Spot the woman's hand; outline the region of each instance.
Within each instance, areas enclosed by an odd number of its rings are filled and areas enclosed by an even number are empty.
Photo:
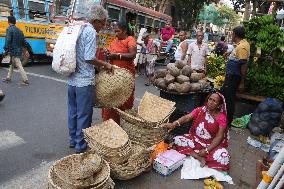
[[[198,155],[202,157],[206,157],[208,155],[205,149],[203,149],[199,151]]]
[[[119,59],[118,55],[116,54],[108,54],[107,57],[110,61],[111,60]]]
[[[165,123],[161,125],[161,127],[170,129],[174,129],[176,127],[174,123]]]

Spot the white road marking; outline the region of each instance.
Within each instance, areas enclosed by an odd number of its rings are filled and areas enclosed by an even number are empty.
[[[33,76],[47,79],[60,82],[63,83],[67,83],[67,81],[65,80],[59,79],[54,77],[43,75],[30,72],[26,72],[28,76],[29,75]],[[135,98],[135,101],[140,102],[141,100],[141,98]],[[18,70],[14,70],[15,72],[19,72]],[[3,68],[7,70],[9,69],[7,68]]]
[[[6,149],[23,144],[26,142],[21,138],[15,134],[15,132],[7,130],[0,132],[0,151]]]
[[[3,189],[42,189],[47,188],[48,176],[48,171],[50,167],[54,162],[48,162],[50,163],[44,162],[42,162],[39,167],[35,168],[28,172],[24,174],[14,178],[2,184],[0,184],[0,188]]]
[[[43,75],[30,72],[26,72],[27,75],[29,75],[33,76],[47,79],[57,81],[63,83],[67,83],[67,81],[65,80],[59,79],[54,77]],[[20,71],[15,69],[14,71],[20,73],[18,72]],[[5,68],[3,69],[9,70],[9,68]]]

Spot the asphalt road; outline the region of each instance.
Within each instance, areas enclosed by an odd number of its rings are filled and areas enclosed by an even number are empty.
[[[31,84],[27,87],[23,87],[18,84],[20,81],[20,74],[15,72],[10,84],[0,82],[0,88],[5,92],[6,96],[4,100],[0,103],[0,189],[42,189],[46,187],[47,181],[47,172],[50,165],[56,160],[73,153],[73,150],[68,148],[67,111],[67,94],[66,79],[52,71],[50,64],[39,64],[25,67]],[[233,178],[237,185],[226,186],[226,188],[249,188],[254,184],[255,162],[262,154],[247,146],[245,141],[248,134],[244,132],[239,137],[238,132],[233,132],[233,139],[236,138],[232,151],[237,155],[233,157],[238,163],[233,165]],[[177,188],[181,189],[188,188],[203,188],[202,181],[180,180],[180,171],[177,171],[169,177],[163,177],[157,174],[153,170],[130,181],[116,181],[116,188],[121,189],[136,189],[161,188],[166,189]],[[135,101],[136,107],[146,90],[158,95],[158,90],[153,87],[148,87],[144,86],[143,77],[141,76],[136,78],[136,99]],[[93,123],[97,123],[101,121],[100,110],[95,108],[93,119]],[[0,67],[0,78],[6,77],[7,72],[7,68]],[[243,167],[247,167],[245,172],[239,171]],[[242,138],[242,142],[237,141]],[[248,177],[245,175],[253,175]]]

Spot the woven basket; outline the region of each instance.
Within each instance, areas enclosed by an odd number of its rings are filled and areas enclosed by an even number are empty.
[[[170,101],[162,98],[160,97],[147,92],[146,91],[138,107],[138,116],[149,122],[162,122],[167,118],[168,118],[171,113],[175,110],[175,102]]]
[[[91,181],[89,178],[93,177],[93,175],[101,170],[102,166],[101,161],[102,163],[102,160],[100,156],[95,153],[91,152],[86,152],[86,153],[68,156],[69,157],[62,158],[60,162],[54,165],[54,169],[56,170],[57,174],[57,175],[61,180],[65,180],[67,182],[71,184],[80,185],[80,184],[85,185],[86,182]]]
[[[152,146],[160,142],[164,138],[167,133],[167,131],[165,128],[157,127],[151,127],[145,126],[145,123],[139,124],[134,124],[130,123],[122,117],[121,118],[121,127],[127,132],[130,139],[132,141],[138,142],[143,144],[147,146],[148,147]]]
[[[93,149],[94,150],[99,154],[105,159],[110,162],[114,162],[118,164],[122,163],[130,157],[131,153],[131,146],[127,133],[115,122],[111,119],[95,126],[93,126],[83,130],[85,138],[92,150]]]
[[[48,189],[81,189],[85,188],[100,189],[108,189],[104,187],[106,186],[109,181],[110,184],[108,185],[112,186],[113,184],[112,180],[108,180],[110,179],[110,168],[108,163],[104,160],[102,162],[102,166],[101,170],[92,176],[92,182],[87,184],[82,185],[69,183],[68,180],[63,180],[58,177],[58,171],[56,167],[56,165],[62,163],[60,162],[66,158],[73,158],[71,157],[75,155],[70,155],[55,162],[51,167],[48,173]],[[113,187],[108,187],[111,188]]]
[[[132,154],[128,160],[123,164],[110,164],[112,177],[113,177],[120,180],[128,180],[133,178],[141,174],[146,171],[150,171],[152,162],[151,156],[152,150],[148,149],[145,148],[147,147],[143,145],[132,141]]]
[[[100,73],[96,75],[96,98],[95,96],[96,102],[94,103],[98,106],[105,107],[118,107],[122,105],[128,100],[132,93],[134,88],[135,80],[134,76],[128,70],[121,68],[117,68],[114,70],[114,74],[110,74],[105,71],[101,71]]]

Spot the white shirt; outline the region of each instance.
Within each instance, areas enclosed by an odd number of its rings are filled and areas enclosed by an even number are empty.
[[[198,47],[197,42],[194,42],[189,45],[187,53],[188,54],[190,55],[191,63],[191,68],[195,70],[204,70],[205,68],[205,59],[206,57],[209,53],[208,49],[208,45],[204,43],[201,44],[200,48]]]
[[[175,55],[175,60],[181,60],[183,54],[183,50],[181,46],[184,42],[188,43],[186,42],[188,41],[182,41],[178,46],[177,48],[174,57]]]

